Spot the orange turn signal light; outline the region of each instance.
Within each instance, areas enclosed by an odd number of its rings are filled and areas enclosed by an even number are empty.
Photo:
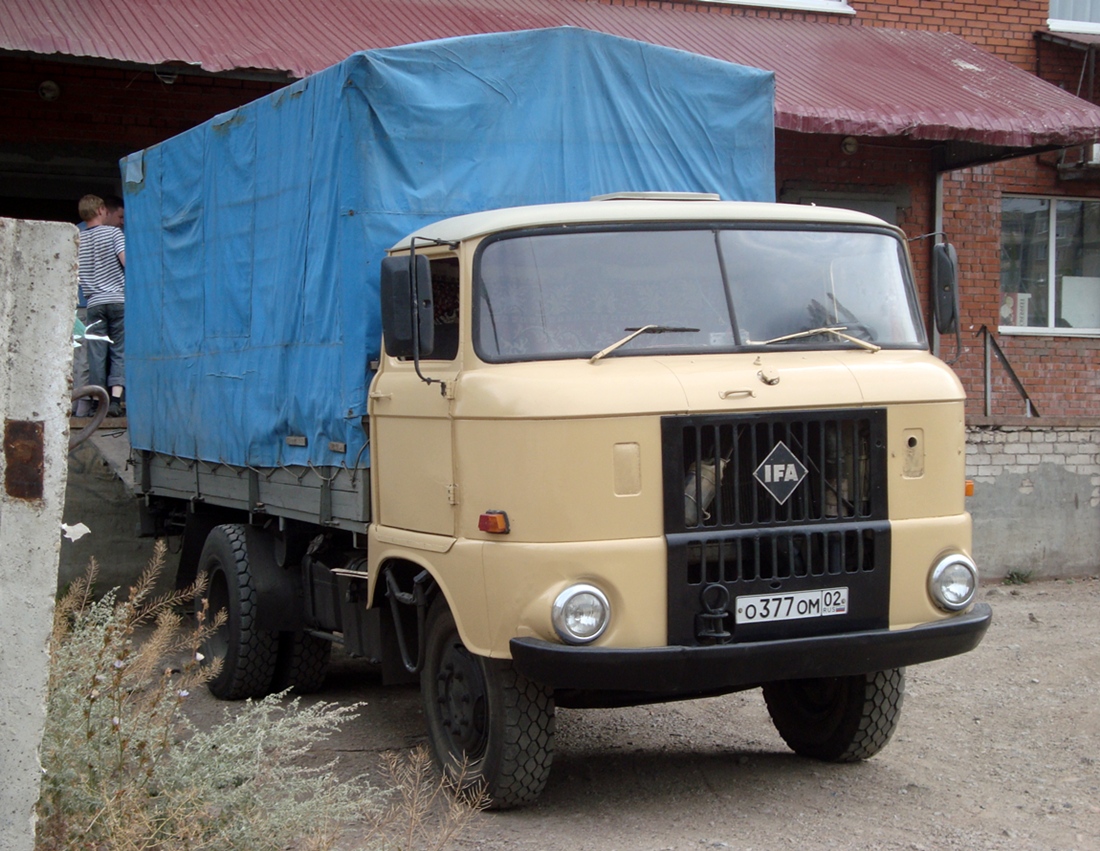
[[[507,515],[504,511],[489,510],[479,516],[478,529],[483,532],[495,534],[507,534],[510,530],[509,521]]]
[[[974,495],[975,487],[973,480],[965,480],[965,497],[971,497]]]

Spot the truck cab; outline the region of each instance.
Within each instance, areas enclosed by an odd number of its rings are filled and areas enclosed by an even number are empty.
[[[550,769],[555,706],[610,706],[707,696],[760,686],[780,735],[798,753],[831,761],[863,760],[885,746],[899,718],[905,666],[968,651],[979,643],[990,621],[989,607],[974,602],[978,580],[964,491],[963,390],[951,370],[929,353],[903,233],[875,218],[848,211],[684,197],[630,197],[467,214],[426,227],[395,245],[382,268],[384,348],[370,389],[371,517],[366,554],[371,602],[391,593],[421,612],[407,657],[419,671],[433,749],[442,766],[467,766],[499,807],[527,802],[539,793]]]

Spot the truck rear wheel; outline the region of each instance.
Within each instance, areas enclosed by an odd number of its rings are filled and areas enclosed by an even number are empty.
[[[279,634],[277,658],[271,690],[275,693],[291,687],[297,694],[309,694],[319,691],[324,683],[331,654],[332,642],[301,631],[295,632],[283,632]]]
[[[199,560],[199,569],[208,575],[209,612],[211,617],[221,609],[227,612],[227,620],[203,646],[206,657],[222,659],[221,671],[208,684],[209,689],[217,698],[233,700],[262,696],[270,692],[277,657],[278,633],[257,629],[258,607],[258,594],[247,551],[245,528],[237,523],[214,527],[208,535]]]
[[[452,779],[460,779],[464,789],[484,789],[492,809],[505,809],[534,801],[543,790],[549,775],[553,754],[555,710],[552,690],[521,677],[508,660],[496,660],[470,653],[463,643],[442,594],[429,611],[421,689],[431,745],[437,762]]]
[[[866,759],[876,754],[887,744],[899,720],[904,690],[904,667],[857,676],[782,681],[763,685],[763,692],[769,713],[778,732],[791,749],[802,756],[833,762],[853,762]]]

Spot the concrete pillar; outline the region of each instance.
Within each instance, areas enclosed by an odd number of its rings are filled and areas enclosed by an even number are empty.
[[[0,851],[33,851],[36,806],[41,772],[38,751],[44,725],[48,658],[47,647],[55,595],[67,466],[72,349],[71,336],[76,298],[77,260],[77,230],[73,225],[0,219],[0,441],[0,658]]]

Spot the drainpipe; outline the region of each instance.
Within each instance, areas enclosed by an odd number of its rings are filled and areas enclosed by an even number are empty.
[[[934,220],[932,229],[933,233],[943,233],[943,211],[944,199],[943,195],[944,179],[944,172],[937,171],[934,178],[933,204]],[[941,347],[941,338],[934,319],[931,324],[932,353],[939,358]],[[929,279],[928,284],[930,315],[934,317],[934,303],[935,295],[931,283],[931,266],[929,266]],[[927,247],[931,259],[932,244]],[[930,243],[935,244],[935,236]]]

